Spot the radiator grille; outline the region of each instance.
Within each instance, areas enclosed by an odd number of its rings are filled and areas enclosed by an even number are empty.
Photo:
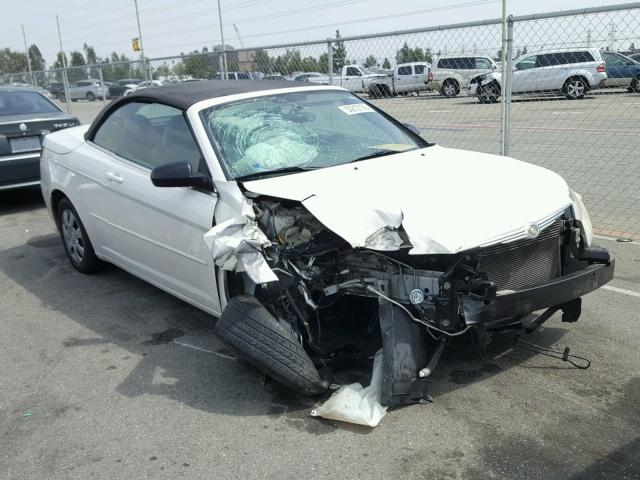
[[[488,275],[488,279],[494,282],[498,290],[510,289],[510,290],[545,282],[561,275],[561,239],[563,220],[558,220],[541,232],[537,239],[525,239],[506,244],[495,245],[481,249],[480,254],[480,270]]]

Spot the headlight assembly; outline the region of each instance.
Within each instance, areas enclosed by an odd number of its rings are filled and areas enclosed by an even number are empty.
[[[587,210],[582,200],[582,196],[573,190],[570,190],[570,197],[573,203],[573,208],[576,219],[580,221],[582,224],[586,247],[591,247],[593,236],[593,227]]]

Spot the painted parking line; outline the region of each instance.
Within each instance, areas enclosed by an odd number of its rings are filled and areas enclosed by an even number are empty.
[[[635,291],[616,287],[608,285],[605,285],[601,288],[603,289],[614,292],[622,294],[629,296],[640,298],[640,292]]]
[[[211,354],[216,354],[216,352],[211,351],[197,346],[181,342],[177,340],[174,340],[174,343],[181,346],[192,349],[200,351]]]

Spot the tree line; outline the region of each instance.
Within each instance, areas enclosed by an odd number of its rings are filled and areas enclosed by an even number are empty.
[[[32,44],[28,49],[30,63],[38,84],[43,85],[49,81],[62,81],[61,70],[66,61],[68,81],[74,81],[84,78],[98,78],[98,66],[102,72],[103,79],[107,81],[129,78],[146,78],[145,73],[150,72],[153,78],[165,78],[169,77],[212,78],[220,71],[220,59],[222,48],[219,44],[211,49],[207,47],[187,53],[181,52],[181,58],[151,65],[144,66],[137,59],[133,59],[122,53],[113,52],[105,57],[98,56],[94,47],[84,43],[81,50],[74,50],[67,54],[59,51],[51,67],[52,72],[46,72],[47,64],[37,45]],[[263,49],[255,49],[242,52],[236,51],[231,45],[225,45],[227,71],[243,71],[254,70],[269,74],[277,73],[287,75],[296,72],[317,72],[327,74],[329,70],[329,56],[327,50],[317,56],[302,56],[299,49],[288,49],[283,53],[273,56]],[[366,55],[358,60],[352,56],[350,60],[345,42],[337,29],[331,52],[333,70],[337,75],[344,65],[360,63],[364,68],[377,67],[389,69],[393,66],[388,57],[380,58],[373,54]],[[28,71],[27,56],[22,52],[5,48],[0,51],[0,74],[14,74]],[[394,60],[396,64],[415,62],[431,62],[434,55],[430,48],[412,47],[405,41],[396,52]]]

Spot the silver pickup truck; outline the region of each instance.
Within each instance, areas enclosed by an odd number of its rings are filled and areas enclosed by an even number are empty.
[[[387,75],[381,77],[379,76],[363,79],[365,89],[371,98],[377,98],[401,95],[414,92],[427,91],[432,89],[432,79],[431,64],[424,62],[411,62],[397,65],[394,70]]]

